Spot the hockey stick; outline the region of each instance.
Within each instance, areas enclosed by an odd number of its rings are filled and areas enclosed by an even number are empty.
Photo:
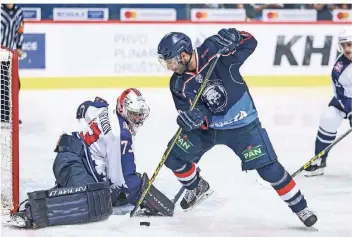
[[[133,210],[131,211],[130,216],[131,218],[134,214],[138,209],[142,203],[151,186],[159,172],[161,168],[164,164],[175,144],[182,131],[182,128],[179,128],[172,142],[163,156],[152,176],[148,183],[148,185],[141,195]],[[203,82],[199,89],[197,94],[192,105],[191,106],[190,110],[193,110],[203,91],[219,59],[221,55],[219,50],[219,52],[215,55],[215,59],[207,72]]]
[[[352,132],[352,128],[351,128],[332,143],[327,147],[323,150],[317,155],[311,159],[300,168],[294,173],[290,176],[294,177],[310,166],[312,163],[313,162],[319,158],[320,158],[326,153],[332,149],[332,147],[333,147],[338,143],[350,133]]]
[[[181,196],[185,190],[185,188],[183,185],[175,196],[173,200],[172,199],[173,204],[176,204]]]

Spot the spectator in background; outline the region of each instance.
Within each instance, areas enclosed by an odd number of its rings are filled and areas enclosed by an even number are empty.
[[[335,9],[339,9],[348,10],[352,9],[352,4],[334,4],[335,8]]]
[[[281,9],[285,6],[282,4],[236,4],[238,8],[243,8],[246,10],[247,20],[248,21],[253,20],[251,19],[260,20],[262,19],[262,13],[263,9]]]
[[[198,8],[213,9],[219,9],[224,8],[224,5],[226,4],[189,4],[189,5],[191,9],[194,8]]]
[[[332,20],[332,10],[334,9],[334,5],[332,4],[312,4],[309,6],[308,4],[308,8],[314,9],[317,10],[317,20]]]

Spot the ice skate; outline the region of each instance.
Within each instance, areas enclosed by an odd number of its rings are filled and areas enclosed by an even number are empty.
[[[324,173],[324,169],[326,166],[326,159],[320,159],[322,158],[318,159],[314,162],[313,161],[312,165],[307,168],[304,172],[304,176],[309,177],[317,176],[325,174]]]
[[[316,215],[311,211],[307,208],[306,208],[296,213],[296,214],[299,218],[304,224],[305,226],[310,227],[314,225],[317,221],[318,219]]]
[[[180,203],[181,206],[184,211],[188,211],[192,209],[207,198],[214,192],[210,188],[209,183],[202,178],[201,178],[196,188],[192,190],[187,190],[181,202]]]
[[[15,226],[21,228],[31,228],[32,226],[32,222],[28,216],[24,211],[20,211],[11,216],[11,218],[8,222],[9,225]]]

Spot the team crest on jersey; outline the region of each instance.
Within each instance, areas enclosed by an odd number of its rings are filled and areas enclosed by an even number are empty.
[[[227,93],[221,81],[222,80],[211,80],[207,85],[202,94],[202,100],[206,103],[208,107],[213,113],[220,112],[224,110],[227,104],[228,96],[227,98]]]
[[[338,72],[339,74],[343,68],[343,62],[340,61],[336,63],[334,67],[334,71]]]
[[[124,120],[123,125],[123,129],[130,131],[128,130],[130,130],[128,125]]]
[[[195,80],[199,83],[202,83],[203,81],[203,76],[200,74],[199,74],[195,76]]]

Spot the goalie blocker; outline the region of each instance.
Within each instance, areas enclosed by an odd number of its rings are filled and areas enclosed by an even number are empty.
[[[69,188],[56,188],[48,190],[38,191],[28,193],[28,198],[24,203],[24,210],[19,211],[12,216],[10,224],[22,228],[42,228],[50,226],[76,224],[93,222],[108,219],[112,212],[112,208],[111,191],[109,182],[101,182],[89,184],[85,186]],[[140,214],[152,215],[173,216],[174,204],[164,195],[153,186],[144,200]],[[142,178],[142,191],[147,186],[149,179],[145,172]]]

